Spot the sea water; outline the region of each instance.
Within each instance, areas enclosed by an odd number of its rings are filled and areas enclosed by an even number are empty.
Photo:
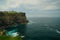
[[[29,18],[30,22],[27,26],[26,35],[26,40],[60,40],[60,18],[56,17],[35,17],[37,18],[32,17],[34,18]]]
[[[18,35],[23,36],[24,36],[24,40],[60,40],[60,18],[58,17],[35,17],[31,18],[28,18],[29,22],[27,25],[20,25],[20,23],[17,27],[13,28],[7,28],[7,34],[10,35],[14,36],[14,37]],[[16,34],[15,36],[13,35]]]

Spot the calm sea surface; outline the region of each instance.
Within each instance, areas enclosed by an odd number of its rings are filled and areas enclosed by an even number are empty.
[[[38,18],[28,18],[29,22],[27,25],[20,25],[20,24],[15,28],[7,28],[7,30],[8,30],[6,34],[9,35],[11,35],[11,33],[12,35],[13,37],[14,34],[13,35],[12,33],[15,33],[15,34],[16,37],[16,35],[20,35],[20,34],[25,36],[24,40],[60,40],[60,18],[56,17],[58,18],[45,18],[42,17]]]
[[[29,21],[30,19],[30,24],[27,25],[26,36],[27,37],[26,40],[60,40],[60,18],[30,18]]]

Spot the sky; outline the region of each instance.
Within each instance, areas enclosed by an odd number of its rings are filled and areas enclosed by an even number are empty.
[[[0,11],[12,11],[25,12],[26,13],[27,17],[60,17],[60,0],[0,0]]]

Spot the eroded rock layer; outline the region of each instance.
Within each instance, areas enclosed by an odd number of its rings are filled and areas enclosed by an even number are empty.
[[[24,24],[28,23],[28,21],[26,17],[25,13],[21,12],[10,11],[10,12],[5,11],[3,12],[0,11],[0,27],[3,26],[10,26],[20,24]]]

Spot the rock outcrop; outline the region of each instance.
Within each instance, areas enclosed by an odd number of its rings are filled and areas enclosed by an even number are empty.
[[[9,11],[11,12],[3,11],[5,12],[0,11],[0,27],[9,26],[20,24],[27,24],[28,22],[27,18],[26,17],[25,13],[21,12]]]

